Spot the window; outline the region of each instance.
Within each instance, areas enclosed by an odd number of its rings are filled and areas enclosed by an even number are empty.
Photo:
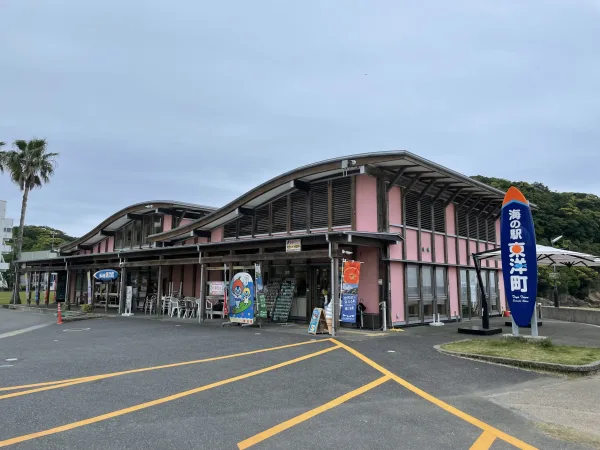
[[[142,220],[135,220],[132,224],[133,233],[132,246],[139,247],[142,243]]]
[[[269,211],[270,205],[268,204],[255,209],[255,215],[256,219],[255,232],[256,235],[267,234],[269,233]]]
[[[132,234],[133,230],[132,227],[132,223],[130,223],[124,227],[124,247],[127,248],[131,247],[132,243]]]
[[[489,292],[489,303],[491,311],[499,311],[499,299],[497,290],[496,271],[490,271],[489,274],[490,285]]]
[[[423,299],[430,299],[433,297],[432,274],[432,267],[428,266],[422,266],[422,293]]]
[[[302,191],[296,191],[291,194],[290,200],[291,202],[291,230],[293,231],[306,230],[308,225],[307,218],[308,194]]]
[[[153,215],[151,214],[147,214],[143,216],[143,232],[142,237],[144,244],[149,244],[148,236],[152,234],[152,229]]]
[[[332,180],[332,226],[350,226],[352,222],[352,215],[351,192],[352,186],[350,177],[345,177]]]
[[[438,297],[442,296],[446,297],[446,286],[447,288],[446,279],[446,272],[445,268],[441,267],[436,267],[435,271],[436,279],[436,294]]]
[[[253,218],[252,216],[243,216],[238,219],[239,221],[239,236],[251,236],[252,232]]]
[[[233,221],[228,223],[224,225],[224,232],[223,236],[225,239],[230,238],[236,238],[237,236],[237,221],[235,220]]]
[[[478,238],[478,229],[477,216],[478,212],[475,210],[471,210],[468,214],[468,237],[471,239],[477,240]]]
[[[468,233],[467,214],[465,209],[463,208],[458,208],[457,206],[457,213],[456,211],[457,216],[458,226],[458,236],[464,237],[468,237]]]
[[[445,202],[441,200],[437,200],[433,205],[434,213],[434,232],[445,233],[446,230]]]
[[[116,232],[115,243],[115,249],[119,249],[123,248],[124,240],[124,229],[122,228]]]
[[[414,297],[418,298],[419,296],[418,270],[418,266],[412,266],[408,265],[407,268],[407,293],[409,297]]]
[[[153,227],[152,234],[157,234],[162,232],[163,230],[163,216],[158,214],[154,214],[153,217]]]
[[[487,223],[487,238],[489,242],[496,242],[496,219],[494,218],[488,218]]]
[[[177,215],[173,214],[172,217],[172,229],[178,228],[181,222],[181,215]]]
[[[406,224],[408,226],[417,228],[419,226],[418,211],[418,195],[413,192],[408,192],[405,197]]]
[[[467,271],[464,269],[460,269],[460,295],[462,316],[465,320],[469,318],[468,291],[468,286]]]
[[[287,231],[287,218],[288,214],[287,207],[288,200],[287,196],[285,196],[276,200],[272,202],[272,233],[279,233]]]
[[[311,205],[310,229],[317,229],[328,228],[328,182],[319,182],[311,185],[310,199]]]

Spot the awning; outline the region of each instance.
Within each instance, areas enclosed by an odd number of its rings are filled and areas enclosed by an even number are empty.
[[[583,253],[557,248],[541,245],[536,245],[537,260],[539,265],[576,266],[600,266],[600,258],[595,256]],[[486,259],[501,260],[501,251],[499,248],[490,250],[474,254],[474,257],[480,260]]]

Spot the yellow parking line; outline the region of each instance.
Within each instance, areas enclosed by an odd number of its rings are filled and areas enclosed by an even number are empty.
[[[99,375],[47,382],[1,388],[0,391],[7,391],[31,388],[37,388],[33,389],[9,394],[1,395],[0,400],[34,393],[49,390],[60,388],[97,380],[130,374],[162,369],[209,362],[256,354],[321,342],[329,342],[330,338],[314,341],[306,341],[299,343],[291,344],[246,352],[216,357],[157,366],[129,370]]]
[[[507,434],[484,422],[466,413],[431,395],[420,389],[386,369],[359,352],[335,339],[331,339],[331,341],[343,348],[364,362],[385,375],[389,377],[410,391],[450,413],[483,430],[488,432],[514,446],[522,450],[537,450],[536,448],[512,436]]]
[[[390,379],[387,375],[380,378],[357,389],[347,393],[331,401],[311,410],[266,430],[247,439],[238,443],[238,449],[244,450],[273,436],[297,425],[341,404],[378,386],[384,383]]]
[[[496,439],[496,436],[491,433],[485,430],[470,448],[470,450],[489,450],[493,443]]]
[[[165,403],[221,386],[278,369],[317,356],[336,350],[340,346],[334,346],[303,356],[277,364],[248,373],[213,383],[176,394],[108,413],[46,430],[0,441],[0,447],[4,447],[46,436],[63,432],[120,416]]]

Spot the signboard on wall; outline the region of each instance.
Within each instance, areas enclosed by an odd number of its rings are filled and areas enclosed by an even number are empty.
[[[225,282],[221,281],[218,281],[214,282],[208,282],[209,286],[209,295],[212,296],[222,296],[224,295],[225,287]]]
[[[251,275],[245,272],[235,274],[230,283],[229,290],[229,317],[231,322],[237,323],[254,324],[254,318],[255,286]]]
[[[501,213],[501,224],[500,228],[501,240],[501,253],[503,274],[506,296],[514,322],[520,327],[526,327],[530,324],[536,305],[537,283],[537,266],[536,241],[533,220],[529,204],[522,193],[515,187],[511,187],[505,195]]]
[[[96,280],[104,282],[108,282],[113,281],[118,279],[119,274],[116,270],[110,269],[104,269],[94,273],[94,275],[93,275]]]
[[[356,261],[344,261],[343,265],[342,276],[341,303],[341,321],[348,323],[356,323],[356,316],[358,301],[358,289],[360,278],[360,262]]]
[[[302,249],[301,244],[301,240],[299,239],[294,239],[290,240],[286,240],[286,252],[300,252]]]

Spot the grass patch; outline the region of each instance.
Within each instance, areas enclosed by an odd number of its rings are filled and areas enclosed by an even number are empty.
[[[0,305],[12,303],[10,302],[12,294],[12,291],[0,291]],[[21,300],[22,304],[26,303],[26,299],[25,292],[21,292],[20,295]]]
[[[561,346],[555,345],[550,341],[534,341],[510,339],[490,340],[478,339],[470,340],[446,344],[441,346],[444,350],[481,355],[492,356],[509,358],[521,360],[552,363],[572,365],[584,365],[600,360],[600,348],[595,348],[568,346]]]

